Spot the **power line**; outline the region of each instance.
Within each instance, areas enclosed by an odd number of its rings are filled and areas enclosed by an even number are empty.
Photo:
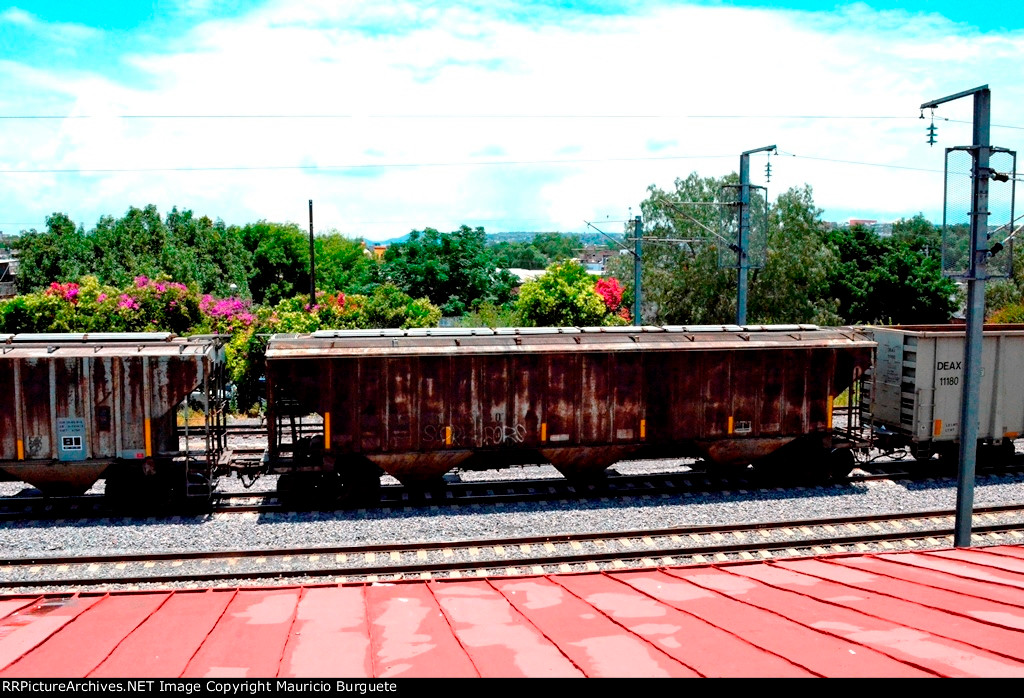
[[[318,120],[371,119],[394,120],[421,119],[425,120],[508,119],[646,119],[766,119],[789,120],[913,120],[919,117],[898,115],[763,114],[581,114],[577,113],[563,114],[551,113],[547,114],[501,113],[488,114],[440,113],[403,114],[399,113],[360,114],[352,113],[261,113],[249,114],[237,113],[215,114],[155,114],[14,114],[0,115],[0,120],[14,121],[107,120],[293,120]],[[1024,130],[1024,125],[990,124],[993,127]],[[972,122],[946,117],[935,117],[944,121],[968,124]]]
[[[811,115],[723,114],[577,114],[535,114],[513,113],[477,114],[449,113],[396,114],[308,113],[282,114],[269,113],[244,114],[77,114],[71,115],[43,114],[22,114],[0,115],[0,120],[64,120],[117,119],[126,120],[260,119],[274,120],[281,119],[354,119],[358,118],[381,119],[723,119],[761,118],[768,119],[852,119],[857,120],[912,119],[917,117],[894,115]]]
[[[973,124],[972,121],[941,117],[936,116],[935,118],[948,122],[966,124]],[[996,128],[995,127],[1018,130],[1024,130],[1024,126],[1020,126],[1001,124],[990,124],[990,127]]]
[[[463,161],[410,163],[354,164],[336,165],[254,165],[218,166],[141,167],[135,168],[58,168],[12,169],[0,170],[0,174],[107,174],[116,173],[234,171],[277,171],[298,170],[302,171],[395,168],[417,168],[483,166],[514,166],[548,164],[550,165],[619,162],[663,161],[726,158],[730,155],[681,155],[675,156],[546,160]]]
[[[827,162],[892,169],[908,170],[935,173],[943,173],[942,169],[916,167],[910,166],[847,160],[806,155],[801,155],[780,150],[777,154],[798,158]]]

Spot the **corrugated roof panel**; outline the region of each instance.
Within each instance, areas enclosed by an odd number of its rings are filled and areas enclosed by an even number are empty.
[[[307,677],[602,677],[661,676],[748,677],[1024,677],[1024,549],[1014,546],[866,555],[840,555],[712,565],[670,566],[565,575],[495,575],[484,578],[304,586],[0,597],[0,675],[4,677]]]

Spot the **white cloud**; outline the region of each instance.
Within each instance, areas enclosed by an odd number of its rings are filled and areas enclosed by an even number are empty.
[[[47,40],[63,43],[80,43],[95,40],[101,36],[103,32],[81,24],[62,22],[46,22],[26,11],[16,7],[10,7],[0,13],[0,25],[7,24],[20,28]]]
[[[671,6],[632,16],[576,16],[567,24],[513,23],[463,6],[444,11],[411,3],[288,3],[275,3],[237,19],[204,22],[186,35],[123,58],[141,80],[133,83],[116,71],[83,76],[80,67],[31,68],[9,58],[0,69],[22,91],[73,96],[75,115],[174,114],[322,114],[345,118],[132,120],[115,118],[79,119],[39,125],[10,122],[0,141],[7,169],[387,165],[383,169],[117,173],[91,175],[24,175],[0,197],[0,229],[42,217],[59,207],[90,227],[101,213],[118,215],[130,205],[180,206],[238,224],[262,218],[305,223],[307,199],[316,200],[317,226],[381,239],[427,225],[446,230],[463,223],[502,229],[582,230],[582,221],[623,217],[644,198],[649,183],[664,187],[695,170],[712,177],[737,170],[740,151],[772,144],[803,157],[775,157],[770,193],[809,183],[826,215],[911,216],[921,210],[934,216],[942,201],[940,174],[828,162],[853,161],[942,170],[941,148],[927,148],[917,106],[924,101],[988,82],[993,87],[993,122],[1013,124],[1024,90],[1018,67],[1024,57],[1024,32],[984,36],[938,17],[875,12],[862,5],[831,15],[715,7]],[[970,125],[940,121],[940,146],[964,144],[970,137]],[[693,118],[709,115],[903,116],[907,119]],[[1013,149],[1024,131],[993,128],[993,142]],[[940,117],[970,120],[970,100],[940,108]],[[0,20],[40,23],[8,10]],[[754,156],[753,179],[763,175],[764,156]],[[576,118],[585,115],[640,115],[648,118]],[[31,143],[10,130],[31,129]],[[469,166],[495,160],[522,164]]]

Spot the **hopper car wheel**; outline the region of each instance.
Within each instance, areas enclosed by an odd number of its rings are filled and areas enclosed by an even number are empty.
[[[833,450],[825,448],[821,442],[812,440],[799,440],[790,443],[754,462],[754,471],[770,481],[798,485],[814,485],[826,483],[833,479],[833,473],[843,467],[841,461],[837,462],[833,459],[843,457],[833,455]]]
[[[932,455],[939,454],[940,459],[944,457],[932,442],[914,442],[909,445],[909,450],[911,458],[905,462],[904,466],[908,473],[918,475],[927,474],[929,470],[934,471],[936,468],[936,462],[932,459]],[[944,467],[940,462],[939,468]]]
[[[117,511],[130,513],[168,510],[175,504],[177,492],[172,484],[173,479],[167,471],[163,471],[148,475],[137,465],[121,464],[113,467],[106,475],[105,498],[109,506]]]
[[[756,473],[756,469],[750,464],[742,463],[744,464],[716,464],[712,466],[713,470],[721,476],[733,479],[744,480],[748,479]]]
[[[848,448],[838,448],[832,450],[828,457],[827,477],[830,482],[847,482],[850,473],[855,466],[855,458],[852,450]]]
[[[336,467],[336,476],[339,480],[342,500],[348,504],[373,504],[380,501],[381,491],[381,472],[378,466],[367,460],[353,462],[339,463]]]
[[[1012,441],[1005,438],[999,445],[986,444],[978,446],[976,458],[976,466],[1004,467],[1009,465],[1015,453],[1015,448]],[[940,457],[941,470],[943,474],[952,475],[957,474],[959,468],[960,444],[956,442],[944,442],[936,447]]]
[[[1001,459],[1001,465],[1007,467],[1011,465],[1016,455],[1016,451],[1014,443],[1011,439],[1004,439],[1000,447],[1001,451],[1000,455]]]
[[[300,509],[316,509],[332,506],[337,500],[339,489],[337,476],[333,473],[311,472],[294,472],[280,475],[277,484],[277,498],[285,507]]]
[[[107,472],[105,478],[105,487],[104,496],[107,503],[111,508],[120,511],[128,509],[137,494],[137,484],[141,479],[141,473],[137,476],[129,469],[125,467],[112,466]]]
[[[979,462],[992,467],[999,468],[1007,468],[1011,463],[1015,454],[1015,448],[1011,439],[1003,439],[998,445],[990,444],[979,449]]]
[[[609,478],[609,472],[607,468],[602,470],[586,471],[572,474],[565,478],[575,486],[589,488],[598,488],[607,486]]]
[[[959,466],[959,452],[960,444],[957,442],[943,442],[936,444],[935,449],[939,457],[939,474],[949,475],[957,473]]]

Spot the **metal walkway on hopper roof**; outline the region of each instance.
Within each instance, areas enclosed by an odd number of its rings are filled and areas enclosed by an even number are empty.
[[[273,677],[815,677],[1024,677],[1024,548],[1013,546],[827,557],[594,573],[316,586],[0,596],[0,678]]]

